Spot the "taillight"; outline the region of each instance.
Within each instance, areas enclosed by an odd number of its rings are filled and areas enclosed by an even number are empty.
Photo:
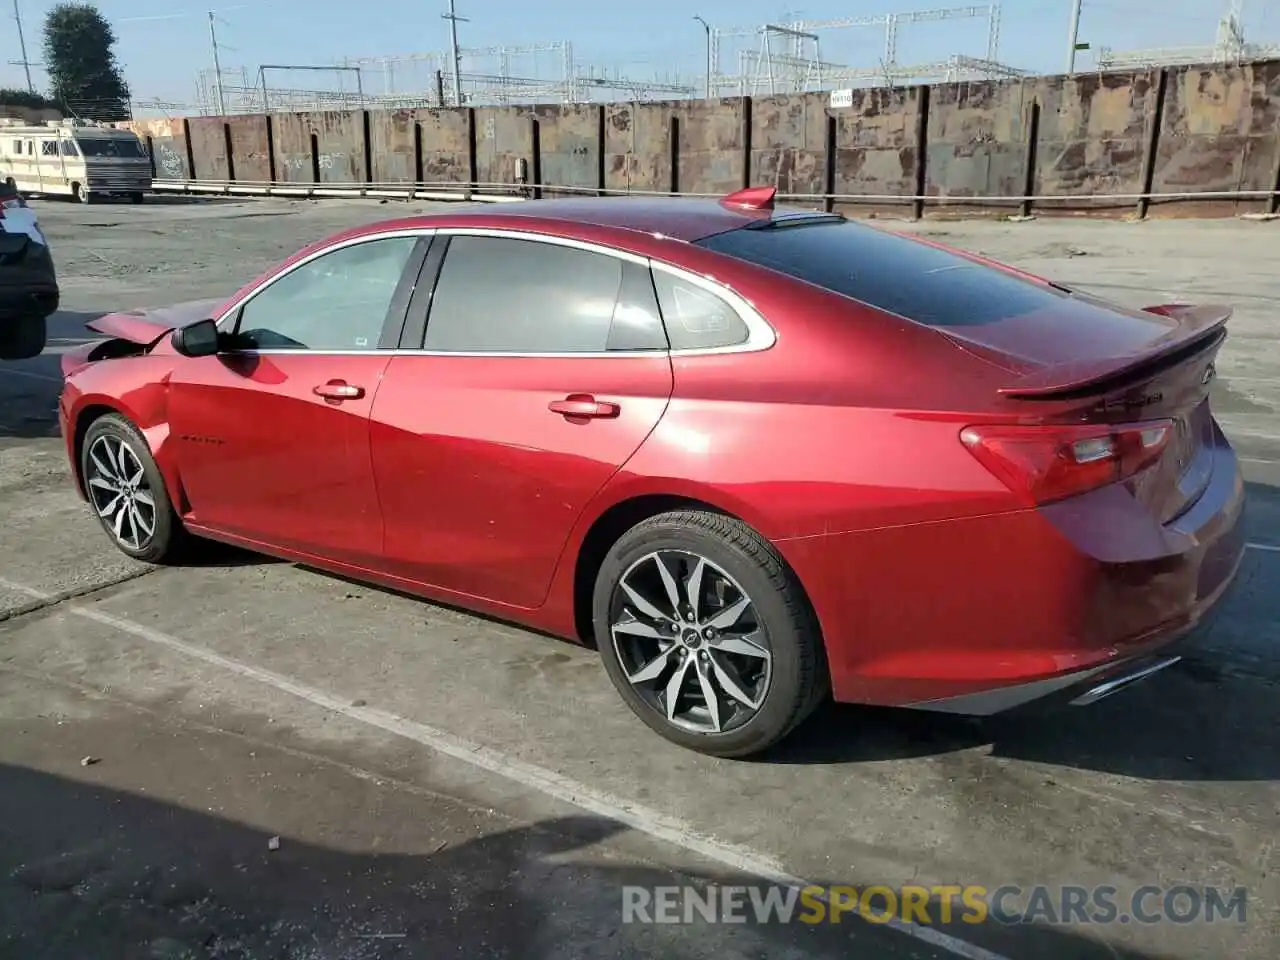
[[[1173,434],[1173,420],[1153,421],[1120,425],[987,425],[966,427],[960,434],[961,441],[986,468],[1029,505],[1039,505],[1077,495],[1132,477],[1158,461]]]

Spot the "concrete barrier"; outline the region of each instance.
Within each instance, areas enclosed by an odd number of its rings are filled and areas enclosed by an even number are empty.
[[[787,199],[857,214],[886,210],[914,216],[1044,214],[1203,216],[1276,212],[1280,204],[1280,59],[1229,66],[1191,66],[1134,72],[857,90],[851,106],[832,109],[827,93],[719,100],[375,111],[359,110],[133,122],[133,127],[151,143],[161,186],[240,193],[293,190],[403,196],[431,193],[463,199],[626,193],[719,195],[750,184],[773,183]]]

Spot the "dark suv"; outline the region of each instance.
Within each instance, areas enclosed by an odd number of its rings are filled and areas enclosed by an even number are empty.
[[[35,213],[13,185],[0,182],[0,360],[25,359],[38,356],[46,345],[48,316],[58,309],[60,295],[49,244],[39,227]]]

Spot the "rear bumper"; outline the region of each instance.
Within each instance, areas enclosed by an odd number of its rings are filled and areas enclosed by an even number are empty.
[[[996,713],[1047,698],[1077,700],[1100,686],[1149,669],[1195,645],[1230,592],[1244,555],[1244,488],[1237,458],[1220,431],[1215,430],[1212,479],[1203,494],[1185,514],[1162,527],[1120,485],[1043,509],[777,543],[807,588],[823,628],[835,700],[979,715]]]

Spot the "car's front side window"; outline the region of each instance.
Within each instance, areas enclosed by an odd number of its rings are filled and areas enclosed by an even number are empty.
[[[565,354],[667,349],[665,337],[646,269],[611,255],[543,241],[489,236],[452,236],[432,298],[424,345],[428,351],[471,353]]]
[[[325,253],[289,271],[252,296],[240,309],[235,337],[239,349],[288,349],[322,351],[376,350],[399,283],[419,239],[413,235],[368,240]]]

